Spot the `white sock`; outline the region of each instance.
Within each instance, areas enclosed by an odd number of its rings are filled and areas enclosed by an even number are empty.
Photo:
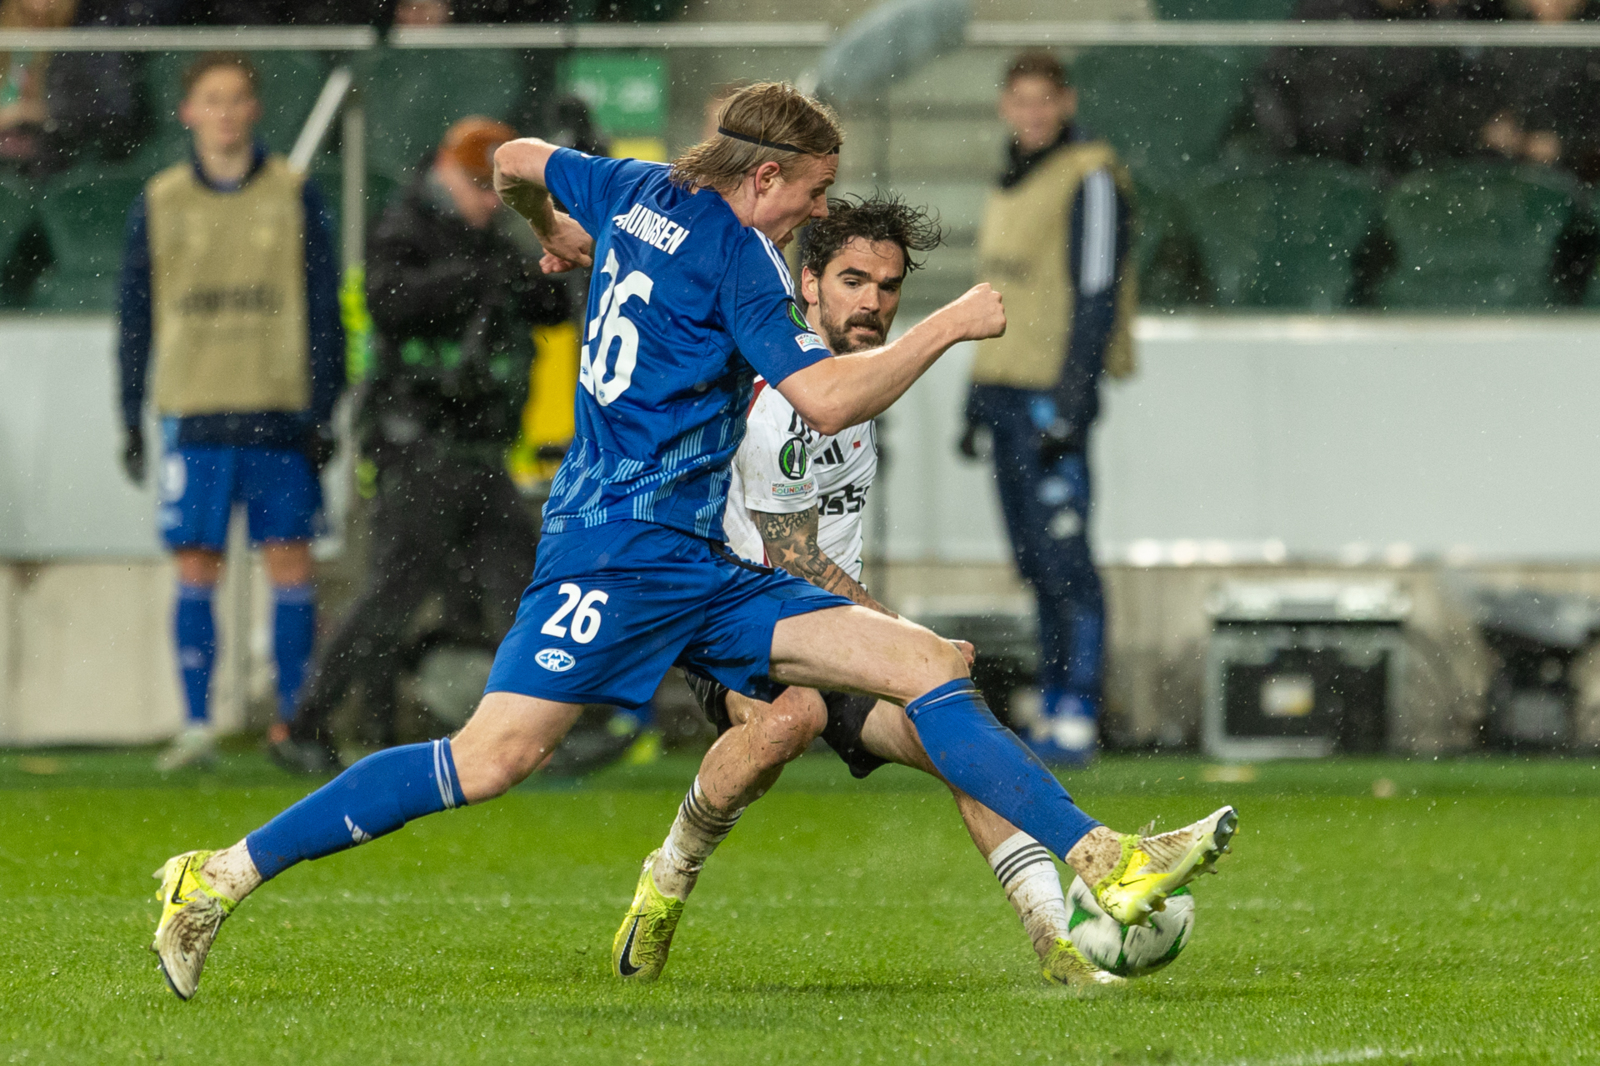
[[[988,861],[1004,889],[1040,957],[1044,958],[1058,938],[1068,937],[1068,918],[1063,890],[1049,851],[1029,834],[1019,831],[995,848],[988,856]]]
[[[250,855],[245,840],[233,846],[215,853],[201,866],[201,872],[207,882],[216,890],[234,901],[240,901],[262,883],[262,878]]]
[[[697,778],[685,798],[652,867],[652,877],[657,887],[663,894],[682,900],[687,898],[705,862],[716,848],[727,836],[743,812],[743,807],[728,813],[716,812],[709,804]]]

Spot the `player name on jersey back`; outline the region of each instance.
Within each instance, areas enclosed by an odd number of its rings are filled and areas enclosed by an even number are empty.
[[[615,216],[613,220],[618,229],[670,255],[674,254],[689,235],[689,230],[641,204],[634,204],[627,214]]]

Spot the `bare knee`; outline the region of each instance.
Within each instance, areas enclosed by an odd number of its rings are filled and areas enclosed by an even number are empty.
[[[803,754],[826,726],[826,708],[820,695],[815,690],[791,687],[770,704],[752,704],[744,727],[752,731],[753,747],[773,765],[789,762]]]
[[[516,785],[549,760],[579,712],[580,707],[503,693],[486,694],[472,718],[450,742],[458,780],[469,804],[499,796]]]
[[[924,630],[921,644],[917,650],[924,656],[918,679],[924,692],[954,680],[970,677],[970,670],[963,654],[953,643],[928,630]]]

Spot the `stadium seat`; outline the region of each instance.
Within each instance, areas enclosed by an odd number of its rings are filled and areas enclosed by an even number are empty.
[[[39,202],[39,216],[56,264],[39,278],[29,304],[34,308],[61,311],[102,312],[114,309],[125,234],[127,209],[144,184],[140,178],[94,168],[84,168],[64,174],[45,188]]]
[[[367,105],[369,167],[401,179],[432,153],[447,127],[454,121],[471,113],[504,119],[521,90],[524,79],[516,53],[505,51],[439,51],[389,50],[374,55],[365,65],[361,85]]]
[[[1378,285],[1381,302],[1388,308],[1508,309],[1549,307],[1555,301],[1551,281],[1553,256],[1561,234],[1573,220],[1578,206],[1574,188],[1552,172],[1521,168],[1473,165],[1415,173],[1398,182],[1385,199],[1381,217],[1396,254],[1394,266]]]
[[[1346,307],[1350,293],[1352,257],[1375,223],[1380,197],[1369,175],[1339,164],[1307,161],[1280,165],[1252,175],[1232,175],[1205,185],[1186,196],[1187,217],[1200,249],[1217,307],[1277,307],[1324,312]]]
[[[31,222],[34,214],[33,202],[22,185],[0,180],[0,267],[9,260],[19,241]]]
[[[1165,19],[1197,19],[1223,21],[1286,20],[1291,18],[1297,5],[1296,0],[1154,0],[1154,6],[1159,17]]]
[[[1228,48],[1193,48],[1118,47],[1086,50],[1074,64],[1073,77],[1080,95],[1080,117],[1092,132],[1113,142],[1127,164],[1146,181],[1161,185],[1175,185],[1191,180],[1197,169],[1217,159],[1220,142],[1242,103],[1245,87],[1264,54],[1259,50]]]

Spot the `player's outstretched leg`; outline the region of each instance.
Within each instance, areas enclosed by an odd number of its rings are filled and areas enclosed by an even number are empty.
[[[368,756],[228,849],[191,852],[171,858],[156,875],[162,879],[163,911],[152,948],[170,987],[184,1000],[194,995],[207,955],[223,921],[250,892],[296,863],[329,855],[386,835],[418,817],[489,799],[504,792],[549,758],[581,708],[509,693],[487,694],[468,725],[454,738],[393,748]]]
[[[976,848],[993,870],[1031,941],[1046,980],[1078,989],[1123,984],[1123,980],[1091,964],[1070,940],[1066,899],[1049,850],[959,789],[951,788],[957,807]],[[914,729],[899,706],[879,700],[859,724],[858,745],[877,758],[940,776],[922,748]]]
[[[705,758],[662,846],[646,857],[632,904],[614,937],[612,949],[613,972],[627,980],[646,983],[659,977],[666,964],[671,941],[688,898],[706,861],[732,830],[747,805],[770,789],[787,763],[802,754],[827,723],[821,697],[812,690],[790,688],[769,704],[730,694],[710,683],[707,693],[719,703],[716,714],[726,728]]]
[[[953,645],[924,628],[857,607],[826,609],[783,619],[773,630],[771,676],[787,684],[868,692],[902,705],[932,763],[946,781],[1050,848],[1076,870],[1109,913],[1124,923],[1141,924],[1174,891],[1225,851],[1237,820],[1232,808],[1224,808],[1147,851],[1145,838],[1115,833],[1081,811],[1058,781],[1015,735],[998,723],[969,677],[964,660]]]

